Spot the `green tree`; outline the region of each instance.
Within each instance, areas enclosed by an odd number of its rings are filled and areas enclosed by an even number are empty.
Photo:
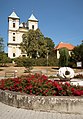
[[[47,43],[47,47],[49,47],[49,50],[53,50],[53,49],[55,45],[51,38],[46,37],[43,39],[45,39]]]
[[[0,54],[0,60],[1,66],[6,66],[6,63],[11,63],[12,61],[7,55],[6,53],[2,52]]]
[[[1,62],[3,66],[4,58],[3,59],[4,56],[4,41],[2,37],[0,37],[0,64]]]
[[[11,61],[10,57],[9,59],[6,53],[4,51],[4,41],[2,37],[0,37],[0,60],[1,66],[6,66],[6,63],[10,63]]]
[[[51,38],[46,37],[44,38],[47,44],[47,46],[46,46],[48,50],[49,54],[50,55],[54,54],[53,51],[55,45]]]
[[[63,66],[68,66],[69,53],[67,49],[65,48],[61,48],[59,52],[60,54],[59,62],[59,66],[65,67]]]
[[[0,53],[4,51],[4,41],[2,37],[0,37]]]
[[[70,62],[74,64],[76,64],[76,62],[81,61],[83,65],[83,40],[82,43],[74,48],[72,52],[72,54],[70,58]]]
[[[28,53],[26,54],[30,57],[34,57],[34,58],[38,57],[45,56],[45,55],[47,51],[47,47],[46,46],[47,44],[45,40],[44,41],[44,36],[43,35],[39,29],[35,30],[29,30],[25,35],[24,33],[22,37],[23,39],[23,40],[21,44],[20,45],[21,51],[24,53]]]

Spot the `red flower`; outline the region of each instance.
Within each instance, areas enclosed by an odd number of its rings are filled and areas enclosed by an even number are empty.
[[[75,96],[81,96],[81,91],[77,90],[75,90],[74,93]]]
[[[71,84],[67,82],[63,84],[63,83],[56,81],[54,81],[48,80],[47,76],[38,74],[33,75],[29,74],[30,75],[19,77],[21,78],[6,79],[0,80],[0,89],[4,90],[8,90],[6,89],[13,91],[25,92],[25,93],[33,95],[41,95],[48,96],[46,95],[52,96],[56,96],[54,95],[61,96],[72,95],[79,96],[83,95],[83,86],[77,86],[69,85]]]
[[[62,90],[62,87],[58,85],[57,84],[57,88],[59,91]]]
[[[67,82],[64,84],[67,85],[69,87],[71,85],[69,84],[71,83]]]

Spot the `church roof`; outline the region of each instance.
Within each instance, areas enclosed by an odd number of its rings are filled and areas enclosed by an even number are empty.
[[[37,21],[38,21],[33,14],[32,14],[28,20]]]
[[[67,48],[69,50],[73,50],[74,48],[74,46],[72,44],[60,42],[54,49],[54,50],[58,50],[62,48]]]
[[[15,12],[13,11],[9,17],[10,18],[15,18],[19,19],[19,18]]]

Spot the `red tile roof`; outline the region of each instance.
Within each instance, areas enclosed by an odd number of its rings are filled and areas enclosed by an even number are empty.
[[[73,50],[75,46],[72,45],[72,44],[60,42],[54,49],[55,50],[57,50],[63,48],[67,48],[69,50]]]

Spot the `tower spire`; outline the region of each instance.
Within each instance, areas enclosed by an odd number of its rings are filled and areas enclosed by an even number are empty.
[[[32,13],[33,15],[33,11],[34,11],[32,8]]]
[[[14,7],[13,9],[13,13],[15,11]]]

